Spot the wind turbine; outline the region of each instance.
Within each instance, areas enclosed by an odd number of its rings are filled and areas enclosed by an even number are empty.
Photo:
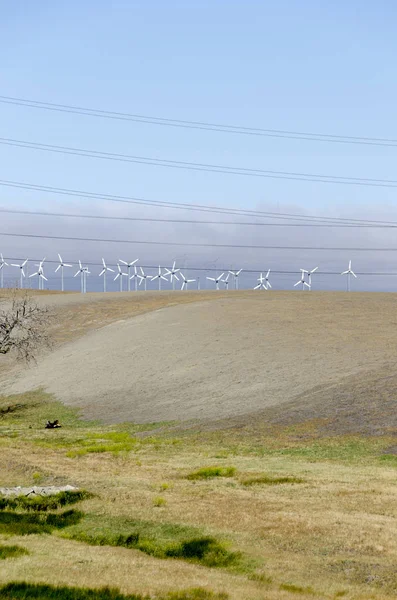
[[[216,291],[217,290],[219,290],[219,282],[223,281],[222,280],[223,275],[224,277],[224,271],[222,274],[217,277],[213,278],[214,277],[208,277],[207,275],[206,279],[215,282]]]
[[[270,270],[271,269],[269,269],[265,277],[265,281],[266,289],[272,289],[272,286],[269,280]]]
[[[260,276],[257,280],[259,283],[254,288],[254,290],[260,289],[264,289],[267,290],[266,283],[266,279],[267,278],[263,277],[263,273],[261,271]]]
[[[308,271],[304,269],[300,269],[301,273],[301,277],[294,285],[294,287],[301,285],[302,287],[302,291],[304,290],[305,286],[309,287],[309,285],[305,280],[305,273],[308,273]]]
[[[186,291],[189,283],[192,283],[196,281],[195,279],[186,279],[186,278],[181,271],[180,274],[182,278],[182,283],[181,290],[185,290]]]
[[[140,259],[135,259],[135,260],[131,262],[127,262],[119,258],[119,262],[127,266],[128,284],[128,289],[129,293],[131,291],[130,286],[130,280],[136,277],[136,270],[135,268],[135,272],[131,277],[130,275],[130,271],[131,267],[135,265],[135,263]],[[137,289],[137,283],[135,280],[135,292]]]
[[[144,290],[147,291],[147,279],[151,277],[145,273],[142,267],[140,267],[141,274],[139,276],[139,274],[136,276],[140,279],[139,286],[144,282]]]
[[[308,275],[308,284],[306,284],[308,287],[309,291],[311,290],[312,284],[311,278],[312,274],[313,273],[317,271],[319,267],[316,267],[310,271],[307,271]]]
[[[122,278],[124,277],[128,277],[128,274],[123,272],[119,263],[117,263],[118,272],[117,273],[114,279],[115,282],[118,278],[120,281],[120,292],[124,291],[123,290]]]
[[[165,276],[166,274],[166,276],[170,275],[170,280],[172,284],[172,289],[175,290],[175,280],[179,281],[177,274],[181,270],[178,268],[179,269],[174,268],[176,267],[176,261],[174,261],[171,269],[166,268]]]
[[[34,273],[29,276],[30,277],[38,276],[38,289],[43,291],[44,287],[44,280],[48,281],[44,274],[43,268],[43,264],[46,259],[45,258],[39,263],[38,268],[38,272]]]
[[[23,263],[19,264],[16,264],[12,263],[11,266],[16,267],[18,267],[20,270],[20,287],[22,290],[23,286],[23,278],[25,277],[25,273],[24,268],[28,261],[28,259],[26,259]]]
[[[225,289],[228,290],[229,288],[229,281],[230,273],[228,273],[226,277],[226,278],[221,280],[225,285]]]
[[[241,273],[243,269],[240,269],[240,270],[236,272],[232,271],[229,271],[230,274],[234,276],[234,289],[239,289],[238,279],[240,274]]]
[[[106,265],[104,258],[102,258],[103,268],[99,275],[104,277],[103,281],[104,283],[104,292],[108,291],[107,290],[106,281],[106,273],[109,271],[114,273],[114,270]]]
[[[60,268],[61,270],[61,290],[63,293],[64,289],[64,273],[63,271],[64,267],[72,267],[72,265],[70,264],[64,263],[60,254],[58,254],[59,260],[59,264],[55,270],[55,274]]]
[[[9,266],[7,262],[5,261],[2,253],[0,253],[0,287],[3,288],[4,286],[4,268],[5,266]]]
[[[349,260],[349,263],[348,270],[345,271],[340,274],[343,275],[347,275],[347,291],[350,292],[350,278],[352,274],[356,279],[357,277],[357,276],[353,271],[351,267],[351,260]]]
[[[151,276],[151,280],[154,281],[152,280],[158,279],[158,289],[161,290],[161,281],[162,279],[166,281],[168,281],[166,277],[162,274],[161,269],[161,267],[159,266],[157,275]]]
[[[90,272],[87,267],[83,267],[81,262],[79,259],[79,268],[75,275],[73,276],[75,277],[80,274],[81,278],[81,293],[86,293],[86,278],[89,273],[90,275]]]

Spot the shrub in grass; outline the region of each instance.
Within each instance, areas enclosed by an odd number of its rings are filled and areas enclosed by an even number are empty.
[[[187,479],[192,480],[197,480],[208,479],[218,477],[233,477],[236,472],[236,468],[232,466],[227,467],[215,466],[211,466],[207,467],[204,467],[187,475]]]
[[[162,497],[157,497],[153,499],[153,506],[156,507],[162,507],[166,505],[167,504],[166,500]]]
[[[291,584],[285,583],[287,584],[281,584],[280,586],[280,590],[287,591],[291,593],[300,594],[315,594],[314,590],[310,587],[302,587],[297,585]]]
[[[16,582],[0,587],[0,597],[4,600],[150,600],[149,596],[138,594],[121,594],[118,589],[105,588],[95,589],[59,586],[53,586],[42,584],[31,584],[23,582]],[[228,595],[224,593],[216,593],[200,588],[195,588],[190,590],[171,592],[156,599],[159,600],[227,600]]]
[[[177,545],[166,550],[166,556],[174,558],[178,558],[198,562],[209,567],[227,567],[237,563],[241,557],[241,553],[232,552],[228,551],[222,544],[212,537],[200,537],[185,541]]]
[[[94,495],[84,490],[70,491],[62,491],[56,494],[47,496],[22,496],[12,497],[0,496],[0,510],[17,510],[19,509],[27,511],[43,512],[60,508],[87,499],[92,498]]]
[[[10,512],[4,511],[0,512],[0,534],[15,535],[25,535],[47,533],[51,533],[53,529],[61,529],[78,523],[83,516],[82,512],[71,509],[62,513],[57,514],[51,513],[50,514],[36,513],[31,514]]]
[[[21,556],[29,554],[29,553],[25,548],[15,545],[5,546],[7,545],[0,545],[0,560],[3,560],[9,558],[17,558]]]
[[[254,476],[247,478],[241,480],[242,485],[246,486],[259,485],[270,485],[293,484],[304,483],[304,479],[299,478],[291,476],[274,477],[266,475],[260,475],[258,476]]]

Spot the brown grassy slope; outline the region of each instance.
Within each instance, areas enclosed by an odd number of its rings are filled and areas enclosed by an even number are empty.
[[[223,417],[237,417],[237,423],[272,421],[286,423],[318,418],[335,424],[335,430],[375,432],[396,427],[394,364],[397,338],[395,294],[282,293],[259,293],[242,291],[237,293],[229,292],[121,294],[56,297],[51,299],[58,312],[58,339],[73,338],[90,329],[95,331],[63,346],[26,373],[10,389],[20,392],[43,385],[64,401],[83,408],[85,415],[112,421],[154,421],[195,419],[216,421]]]

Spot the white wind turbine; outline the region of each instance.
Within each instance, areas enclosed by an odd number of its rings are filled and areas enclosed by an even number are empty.
[[[159,266],[158,270],[158,274],[150,277],[150,278],[153,282],[156,279],[158,279],[158,289],[161,290],[161,280],[164,280],[168,282],[167,278],[163,275],[161,271],[161,267]]]
[[[0,287],[3,288],[4,286],[4,268],[5,266],[9,266],[7,262],[5,261],[2,253],[0,253]]]
[[[304,269],[300,269],[301,273],[301,277],[294,285],[294,287],[301,285],[302,287],[302,291],[304,290],[305,286],[309,287],[309,285],[305,280],[305,273],[308,273],[308,271]]]
[[[225,285],[225,289],[228,290],[229,288],[229,281],[230,273],[228,273],[226,277],[226,278],[221,280]]]
[[[265,277],[265,281],[266,289],[272,289],[272,286],[269,280],[270,273],[270,269],[269,269]]]
[[[102,291],[106,292],[107,291],[107,287],[106,280],[107,279],[106,275],[108,271],[114,273],[114,270],[106,265],[104,258],[102,258],[103,267],[102,271],[99,274],[99,276],[103,276],[104,290]]]
[[[117,263],[118,272],[117,273],[114,279],[115,282],[118,278],[119,279],[120,287],[120,292],[124,291],[123,290],[123,285],[122,283],[123,279],[121,278],[126,277],[128,277],[128,274],[123,272],[119,263]]]
[[[166,274],[166,276],[170,275],[170,280],[172,284],[172,289],[175,290],[175,280],[179,282],[179,279],[177,273],[181,271],[178,267],[176,270],[176,261],[174,261],[171,269],[166,268],[165,276]]]
[[[180,274],[182,278],[182,283],[181,290],[185,290],[186,291],[188,287],[188,284],[197,281],[194,279],[187,279],[181,271]]]
[[[45,257],[39,264],[38,267],[38,272],[34,273],[29,276],[30,277],[38,276],[38,289],[43,291],[44,287],[44,280],[47,281],[49,280],[45,277],[43,268],[43,264],[46,259]]]
[[[131,277],[130,274],[131,267],[135,265],[135,263],[140,259],[135,259],[135,260],[131,262],[127,262],[119,258],[119,262],[127,266],[128,284],[128,289],[129,293],[131,290],[130,284],[130,280],[136,277],[136,269],[135,267],[135,272]],[[137,289],[137,282],[135,279],[135,292]]]
[[[261,289],[267,289],[266,284],[266,279],[267,278],[263,277],[263,273],[261,271],[260,276],[257,280],[259,283],[254,288],[254,290]]]
[[[20,264],[16,264],[12,263],[11,266],[16,267],[18,267],[20,270],[20,287],[22,290],[23,286],[23,279],[25,276],[24,266],[28,263],[28,259],[27,259]]]
[[[90,272],[87,267],[83,267],[81,262],[79,259],[79,268],[74,277],[78,276],[80,273],[81,281],[81,293],[86,293],[86,281],[87,275],[91,273]]]
[[[144,282],[144,290],[147,291],[147,281],[148,277],[150,279],[151,277],[145,273],[142,267],[140,267],[141,274],[139,274],[136,276],[140,279],[139,284],[140,287],[143,282]]]
[[[206,279],[209,280],[213,281],[215,284],[216,290],[219,290],[219,282],[223,281],[222,280],[223,275],[224,277],[224,271],[222,274],[217,277],[208,277],[207,275]]]
[[[310,292],[312,286],[312,282],[311,278],[313,273],[317,271],[319,267],[318,266],[316,267],[310,271],[307,271],[308,275],[308,284],[305,284],[309,287],[308,288]]]
[[[235,272],[230,270],[229,273],[234,276],[234,289],[239,289],[239,276],[243,269],[241,269]]]
[[[350,259],[349,262],[348,270],[345,271],[340,274],[343,275],[347,275],[347,291],[350,292],[350,280],[352,274],[356,279],[357,277],[357,275],[353,272],[352,267],[352,262]]]
[[[59,264],[55,270],[55,274],[60,268],[61,270],[61,290],[63,293],[64,289],[64,267],[72,267],[73,265],[65,263],[64,263],[60,254],[58,254],[59,260]]]

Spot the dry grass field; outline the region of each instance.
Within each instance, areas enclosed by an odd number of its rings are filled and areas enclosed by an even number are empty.
[[[5,587],[10,581],[59,586],[56,598],[67,598],[65,585],[96,590],[94,597],[101,598],[99,587],[117,587],[126,597],[190,600],[290,600],[294,598],[392,599],[397,595],[396,377],[397,299],[393,294],[219,292],[38,295],[38,301],[54,308],[53,349],[30,367],[14,365],[9,358],[0,365],[0,486],[71,484],[92,494],[77,503],[43,512],[0,504],[0,598],[50,597],[48,590],[38,597]],[[44,430],[45,420],[58,418],[63,426],[58,430]]]

